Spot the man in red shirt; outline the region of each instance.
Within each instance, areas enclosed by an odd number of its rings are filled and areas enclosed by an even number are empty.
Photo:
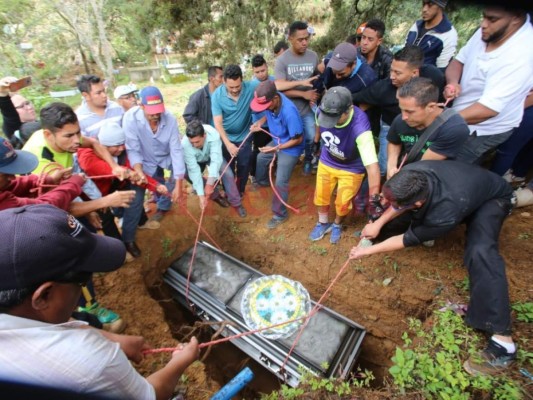
[[[71,203],[81,192],[81,188],[86,179],[81,175],[72,175],[69,169],[62,169],[47,177],[44,184],[58,184],[62,179],[66,179],[61,184],[49,191],[41,195],[34,196],[39,184],[39,176],[33,175],[15,177],[15,174],[27,174],[33,171],[37,167],[38,161],[37,157],[30,152],[18,150],[14,150],[10,142],[4,138],[0,138],[0,210],[32,204],[50,204],[65,210],[69,210]]]

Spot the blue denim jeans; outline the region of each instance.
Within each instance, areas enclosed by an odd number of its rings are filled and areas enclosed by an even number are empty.
[[[145,189],[136,185],[132,185],[132,188],[135,192],[135,197],[129,207],[124,209],[122,229],[122,238],[123,242],[134,242],[137,227],[139,223],[144,205],[144,201]],[[171,194],[175,187],[175,180],[171,169],[170,177],[166,183],[164,179],[164,171],[162,168],[158,167],[152,177],[159,182],[165,184],[170,194]],[[157,202],[157,211],[166,211],[170,210],[172,204],[170,196],[159,195]]]
[[[222,176],[221,182],[222,182],[226,196],[229,202],[233,207],[237,207],[241,205],[241,197],[237,187],[233,173],[229,167]],[[217,185],[214,189],[214,191],[210,197],[211,201],[220,197],[220,193]],[[223,160],[222,164],[218,173],[222,173],[225,168],[226,168],[227,162]],[[200,168],[203,173],[208,163],[199,163]],[[192,182],[186,173],[185,178],[188,182],[192,183]],[[204,186],[207,179],[203,176]]]
[[[305,133],[304,138],[305,142],[304,161],[307,162],[311,162],[313,157],[312,150],[315,134],[316,126],[314,113],[312,111],[302,116],[301,117],[304,128]]]
[[[252,138],[253,137],[249,136],[245,143],[240,149],[237,155],[230,164],[230,168],[227,168],[234,174],[236,174],[237,178],[237,187],[240,194],[244,194],[246,185],[248,180],[250,169],[250,164],[252,156]],[[224,145],[222,147],[224,159],[229,162],[231,156]],[[235,146],[239,147],[242,142],[232,142]]]
[[[380,171],[380,173],[383,177],[387,172],[387,162],[388,158],[387,153],[387,147],[388,143],[387,136],[391,126],[387,124],[381,120],[380,128],[379,141],[378,160]]]
[[[520,158],[518,157],[519,153],[521,159],[524,155],[521,151],[533,138],[533,105],[524,110],[524,114],[521,122],[518,128],[516,128],[508,140],[498,146],[491,170],[499,175],[503,175],[508,170],[514,167],[514,161]],[[524,175],[515,175],[518,176],[526,176]],[[526,158],[530,158],[527,154]]]
[[[276,190],[285,203],[288,201],[289,191],[289,183],[290,177],[299,157],[287,154],[282,151],[275,153],[260,153],[257,158],[256,177],[258,184],[265,186],[269,186],[269,165],[276,153],[277,155],[277,163],[275,187]],[[287,209],[275,194],[273,194],[272,209],[275,218],[284,219],[288,217]],[[276,144],[272,141],[266,146],[275,146]]]

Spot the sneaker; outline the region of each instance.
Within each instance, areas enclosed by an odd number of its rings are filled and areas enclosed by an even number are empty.
[[[435,244],[435,240],[428,240],[430,241],[425,241],[421,243],[426,247],[430,248],[434,246]]]
[[[103,326],[104,330],[115,333],[119,333],[123,332],[126,326],[125,322],[121,319],[119,315],[114,312],[99,305],[99,303],[95,302],[89,307],[78,307],[78,312],[86,312],[96,316]]]
[[[312,167],[311,162],[307,161],[304,164],[303,171],[303,175],[307,176],[311,174],[312,170]]]
[[[125,263],[128,263],[133,261],[134,259],[134,257],[128,252],[126,252]]]
[[[517,199],[516,207],[523,207],[531,205],[533,205],[533,191],[527,187],[526,188],[522,188],[515,190],[516,199]]]
[[[330,239],[330,243],[335,244],[337,244],[339,241],[341,237],[342,229],[342,225],[334,223],[332,226]]]
[[[160,222],[153,220],[147,220],[145,224],[141,225],[138,226],[138,229],[144,229],[155,230],[160,228]]]
[[[481,352],[469,358],[463,365],[465,370],[470,374],[474,376],[492,374],[499,372],[509,367],[516,360],[516,351],[513,353],[508,353],[505,348],[492,340],[489,340],[487,348]]]
[[[325,235],[326,234],[330,232],[332,228],[332,224],[330,223],[322,223],[318,222],[310,234],[309,237],[310,240],[315,241],[321,240]]]
[[[245,208],[241,205],[235,207],[234,208],[238,214],[241,218],[245,218],[247,216],[247,212]]]
[[[285,222],[288,218],[289,217],[281,218],[277,217],[273,217],[267,224],[268,229],[273,229]]]

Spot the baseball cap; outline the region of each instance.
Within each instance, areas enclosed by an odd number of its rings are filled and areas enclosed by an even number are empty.
[[[366,28],[367,22],[363,22],[365,23],[360,24],[357,29],[356,31],[356,35],[359,36],[361,36],[362,35],[365,28]]]
[[[0,173],[9,174],[27,174],[33,171],[37,167],[39,162],[37,157],[33,154],[27,151],[14,149],[10,141],[4,138],[0,138]]]
[[[149,114],[159,114],[164,112],[165,108],[162,94],[158,88],[153,86],[147,86],[140,91],[140,95],[141,103],[144,107],[145,111]]]
[[[321,100],[319,107],[320,112],[318,115],[318,126],[326,128],[331,128],[335,126],[342,114],[346,112],[353,105],[351,92],[345,87],[336,86],[329,89]]]
[[[255,90],[254,94],[254,98],[250,105],[251,109],[255,112],[261,112],[266,110],[271,104],[274,97],[277,93],[276,87],[273,81],[267,80],[260,83]]]
[[[0,243],[0,290],[30,288],[61,277],[70,272],[106,272],[115,270],[123,264],[126,253],[125,246],[120,240],[106,236],[91,233],[74,217],[65,211],[48,204],[41,204],[8,209],[0,211],[0,234],[4,238]]]
[[[122,96],[130,94],[138,91],[137,86],[133,84],[129,84],[127,85],[121,85],[116,87],[114,91],[114,99],[118,99]]]
[[[428,0],[423,0],[423,3],[431,3],[435,4],[441,8],[444,9],[447,5],[448,1],[446,0],[434,0],[426,1]]]
[[[357,50],[355,46],[350,43],[344,42],[336,46],[330,60],[326,66],[337,71],[342,70],[350,63],[354,62],[357,57]]]

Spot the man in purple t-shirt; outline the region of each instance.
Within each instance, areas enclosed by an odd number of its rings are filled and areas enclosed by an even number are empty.
[[[342,228],[341,224],[342,220],[351,210],[352,200],[358,192],[366,172],[368,175],[371,204],[370,211],[379,204],[380,174],[374,142],[368,118],[364,112],[352,104],[351,92],[346,88],[337,86],[331,88],[327,91],[320,104],[317,122],[319,128],[315,137],[314,144],[317,149],[321,138],[323,143],[318,166],[316,188],[314,196],[314,203],[318,208],[319,221],[308,237],[314,242],[321,239],[331,231],[330,243],[336,244],[340,239]],[[328,222],[328,218],[331,195],[337,185],[337,193],[335,201],[336,216],[333,224]]]

